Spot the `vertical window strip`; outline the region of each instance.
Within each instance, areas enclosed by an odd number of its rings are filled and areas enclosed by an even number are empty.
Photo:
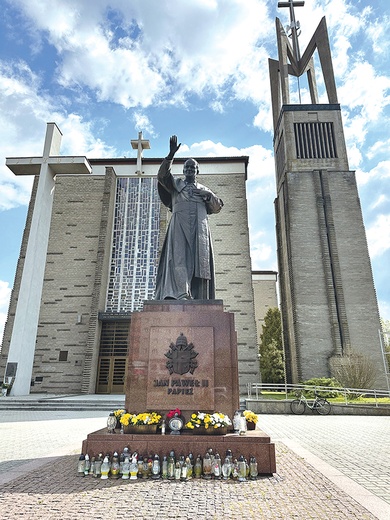
[[[160,213],[156,179],[147,177],[143,178],[118,178],[117,185],[110,268],[110,275],[107,292],[106,307],[106,312],[127,312],[141,309],[143,300],[153,297],[156,273],[156,264],[158,248],[159,227]]]

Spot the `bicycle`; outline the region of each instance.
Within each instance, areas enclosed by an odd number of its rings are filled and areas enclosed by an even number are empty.
[[[293,414],[297,414],[300,415],[304,413],[307,407],[313,411],[314,409],[318,414],[323,415],[328,415],[331,410],[331,404],[327,400],[323,398],[319,398],[317,394],[315,394],[315,398],[311,405],[307,399],[301,392],[300,398],[294,400],[290,403],[290,407]]]

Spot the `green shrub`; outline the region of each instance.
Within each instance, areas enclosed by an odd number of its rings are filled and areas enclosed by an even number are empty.
[[[305,389],[304,395],[309,398],[314,398],[316,393],[320,397],[324,398],[328,398],[337,397],[338,393],[337,391],[332,391],[331,388],[340,388],[341,386],[339,382],[334,378],[330,378],[322,377],[320,378],[312,378],[308,380],[302,382],[301,384],[306,386],[310,386],[329,387],[329,390],[322,389],[318,391]]]

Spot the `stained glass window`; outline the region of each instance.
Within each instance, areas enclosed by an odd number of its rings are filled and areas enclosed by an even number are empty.
[[[109,281],[106,308],[106,312],[124,312],[140,310],[144,300],[152,299],[154,294],[157,265],[158,241],[160,222],[160,200],[158,196],[156,179],[151,177],[132,178],[122,177],[117,179],[115,208]]]

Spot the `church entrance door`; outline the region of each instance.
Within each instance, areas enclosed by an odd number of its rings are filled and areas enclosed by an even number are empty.
[[[129,321],[109,321],[102,323],[102,329],[100,343],[97,383],[96,393],[105,394],[121,394],[125,392],[125,382],[127,362]]]
[[[124,383],[125,385],[126,365],[126,358],[121,357],[117,358],[113,357],[100,357],[99,359],[97,393],[102,394],[122,394],[125,390]]]

